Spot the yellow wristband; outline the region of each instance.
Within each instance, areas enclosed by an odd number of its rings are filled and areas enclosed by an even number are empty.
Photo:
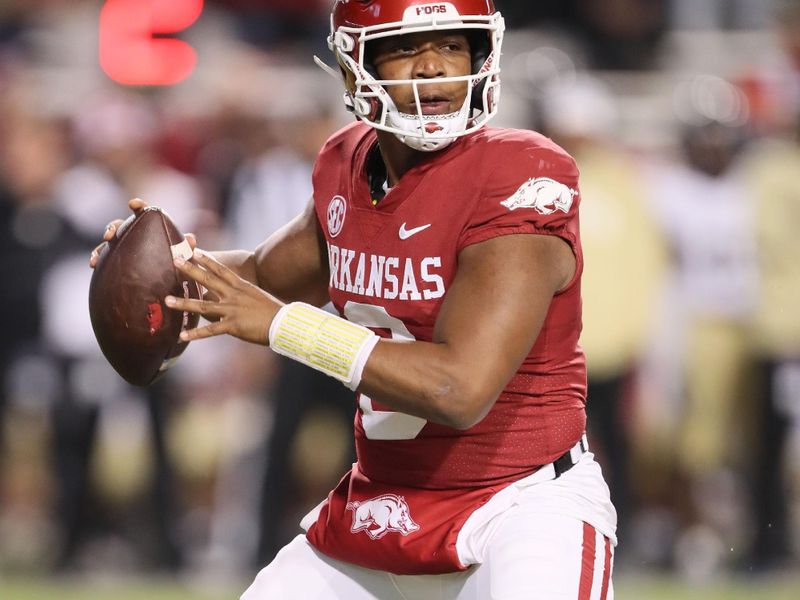
[[[275,352],[298,361],[337,379],[355,391],[360,382],[363,369],[370,354],[379,340],[377,335],[365,327],[351,322],[306,303],[296,302],[283,306],[278,312],[272,322],[269,331],[269,345]]]

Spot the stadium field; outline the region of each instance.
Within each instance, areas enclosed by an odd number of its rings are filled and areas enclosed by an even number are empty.
[[[5,600],[105,600],[111,598],[117,600],[235,600],[247,584],[232,586],[228,589],[203,590],[197,586],[170,580],[140,579],[105,579],[101,581],[88,581],[77,579],[42,579],[19,577],[4,578],[0,577],[0,599]],[[797,600],[800,587],[800,575],[793,577],[780,577],[738,581],[728,580],[702,586],[690,586],[673,578],[659,577],[623,578],[616,583],[616,600]]]

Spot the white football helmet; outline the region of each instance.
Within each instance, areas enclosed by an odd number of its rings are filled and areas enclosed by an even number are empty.
[[[344,97],[345,105],[361,121],[375,128],[393,133],[405,144],[417,150],[434,151],[442,149],[458,138],[482,127],[496,114],[500,94],[499,63],[505,23],[491,0],[451,0],[447,2],[431,2],[427,0],[336,0],[331,17],[331,32],[328,43],[349,82]],[[463,105],[457,112],[441,115],[423,114],[420,98],[420,87],[432,81],[430,79],[380,80],[366,58],[365,45],[371,40],[414,33],[443,30],[462,30],[470,35],[473,68],[471,75],[436,78],[436,83],[466,82],[467,92]],[[411,85],[415,96],[416,114],[401,113],[386,90],[386,86],[399,84]]]

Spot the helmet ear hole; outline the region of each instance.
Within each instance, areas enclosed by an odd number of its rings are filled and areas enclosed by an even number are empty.
[[[466,33],[470,47],[472,63],[472,74],[474,75],[479,73],[483,67],[490,53],[490,43],[489,36],[486,32],[471,30],[467,30]],[[470,104],[470,108],[483,111],[483,93],[486,83],[486,79],[481,79],[475,86],[473,90]]]
[[[472,67],[472,74],[477,74],[483,66],[490,53],[490,46],[488,34],[486,32],[471,30],[465,30],[470,48]]]

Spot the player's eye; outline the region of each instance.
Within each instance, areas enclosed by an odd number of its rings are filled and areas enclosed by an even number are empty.
[[[391,51],[392,54],[403,55],[407,55],[415,53],[417,49],[415,46],[410,45],[406,44],[407,45],[402,45],[394,47]]]
[[[460,52],[465,50],[466,46],[464,43],[459,40],[451,39],[447,39],[442,43],[441,48],[452,52]]]
[[[416,51],[413,47],[406,44],[402,45],[395,45],[387,46],[378,53],[376,57],[376,62],[380,63],[388,60],[389,61],[411,55]]]

